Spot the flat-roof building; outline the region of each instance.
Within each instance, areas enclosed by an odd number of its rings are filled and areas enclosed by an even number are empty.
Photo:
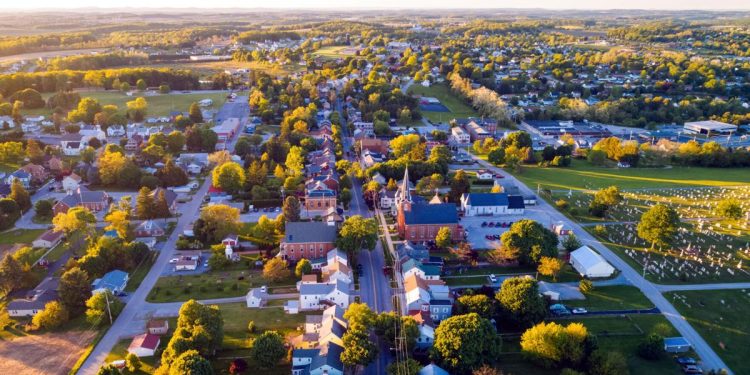
[[[736,132],[738,128],[737,125],[730,124],[712,120],[705,121],[687,122],[684,125],[684,131],[693,134],[704,134],[709,136],[714,135],[728,135]]]

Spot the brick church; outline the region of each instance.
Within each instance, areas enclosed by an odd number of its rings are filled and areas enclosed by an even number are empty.
[[[433,241],[441,227],[449,227],[452,232],[452,237],[454,241],[464,240],[464,231],[458,220],[457,206],[453,203],[443,203],[437,196],[428,202],[420,197],[413,199],[409,187],[408,167],[407,166],[401,185],[396,193],[395,202],[397,209],[397,222],[399,234],[403,239],[414,242]]]

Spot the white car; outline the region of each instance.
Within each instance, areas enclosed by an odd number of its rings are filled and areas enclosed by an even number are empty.
[[[260,289],[260,291],[263,293],[267,293],[267,286],[263,285],[265,286],[261,286]]]
[[[170,259],[169,263],[173,264],[178,262],[179,259],[177,258],[173,258],[171,259]]]
[[[578,307],[580,308],[576,308],[572,309],[572,314],[586,314],[588,313],[587,309]]]

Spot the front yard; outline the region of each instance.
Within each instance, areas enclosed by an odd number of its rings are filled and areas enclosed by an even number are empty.
[[[159,279],[147,298],[148,302],[173,302],[186,301],[192,298],[197,300],[234,297],[244,296],[251,288],[266,285],[270,287],[293,286],[296,280],[292,277],[277,283],[268,282],[262,278],[262,272],[258,270],[246,270],[211,271],[204,274],[192,275],[164,276]]]

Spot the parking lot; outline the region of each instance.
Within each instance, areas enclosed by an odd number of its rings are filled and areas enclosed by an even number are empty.
[[[474,249],[493,249],[500,245],[499,239],[487,239],[486,236],[491,235],[499,236],[509,229],[509,223],[524,219],[529,219],[534,220],[548,227],[552,224],[547,214],[537,209],[537,207],[532,206],[526,208],[525,213],[521,215],[474,216],[461,218],[461,224],[468,233],[467,239],[471,244]],[[482,223],[488,223],[483,228]],[[495,224],[490,226],[489,222]],[[505,222],[505,227],[502,226]]]

